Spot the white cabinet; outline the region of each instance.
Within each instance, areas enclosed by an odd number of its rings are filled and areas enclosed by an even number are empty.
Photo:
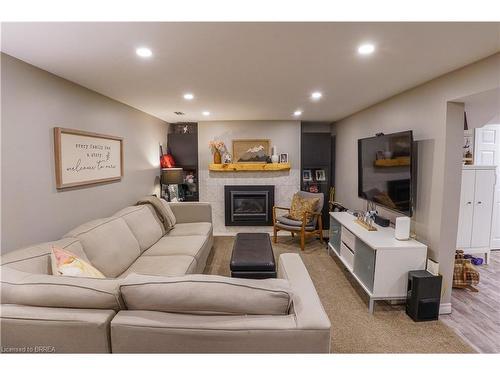
[[[377,231],[371,232],[356,224],[354,216],[346,212],[331,212],[330,220],[329,254],[338,257],[346,268],[369,296],[369,311],[373,312],[374,300],[394,300],[405,299],[407,295],[407,279],[408,271],[426,269],[427,247],[415,240],[399,241],[394,238],[394,228],[383,228],[376,225]]]
[[[476,254],[481,253],[485,254],[485,262],[487,263],[489,259],[492,219],[493,207],[494,189],[496,176],[494,166],[464,166],[462,173],[462,181],[461,190],[460,209],[457,240],[457,248],[469,254]]]

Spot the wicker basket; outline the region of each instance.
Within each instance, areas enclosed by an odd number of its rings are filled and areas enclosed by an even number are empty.
[[[463,250],[456,250],[453,280],[453,288],[466,288],[477,291],[474,286],[479,284],[480,277],[479,273],[471,263],[469,259],[464,259],[464,254]]]

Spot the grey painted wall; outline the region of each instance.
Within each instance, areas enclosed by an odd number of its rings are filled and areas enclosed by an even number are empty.
[[[121,208],[134,203],[139,197],[155,192],[155,177],[159,175],[158,143],[166,143],[167,127],[165,122],[4,54],[1,54],[1,110],[2,132],[1,154],[2,200],[2,238],[1,243],[3,252],[38,242],[56,239],[74,227],[89,220],[110,215]],[[53,146],[53,130],[55,126],[71,128],[124,137],[124,178],[119,182],[58,192],[55,186]]]
[[[442,303],[449,303],[451,296],[451,254],[455,251],[457,225],[450,227],[444,224],[448,219],[448,215],[455,215],[458,211],[460,188],[460,156],[463,139],[463,117],[456,116],[456,108],[448,112],[453,113],[454,121],[447,120],[448,102],[465,96],[495,88],[500,86],[500,53],[448,74],[368,108],[336,123],[337,138],[336,161],[336,199],[350,208],[359,209],[364,208],[365,202],[357,197],[357,168],[353,167],[357,162],[357,139],[373,135],[379,132],[388,133],[413,129],[415,138],[418,142],[419,155],[417,207],[412,222],[419,240],[427,244],[430,250],[430,256],[440,261],[444,279]],[[394,213],[386,211],[386,216],[395,217]],[[450,222],[456,222],[454,216]]]

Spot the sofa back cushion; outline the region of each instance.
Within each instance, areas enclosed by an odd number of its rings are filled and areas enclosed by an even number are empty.
[[[79,240],[75,238],[68,237],[57,241],[38,244],[28,247],[16,250],[3,254],[1,258],[1,264],[17,270],[30,273],[52,275],[51,262],[51,253],[53,245],[73,253],[83,260],[88,262],[88,259]]]
[[[165,200],[166,199],[160,198],[160,200],[162,203],[165,209],[165,212],[167,216],[170,228],[172,228],[176,225],[177,221],[175,216],[170,206],[170,203]]]
[[[164,234],[163,226],[156,215],[151,205],[140,205],[138,206],[132,206],[124,208],[113,215],[115,217],[119,217],[123,218],[136,238],[139,244],[141,252],[145,251],[159,240]]]
[[[69,308],[98,309],[108,309],[119,310],[124,307],[119,294],[119,279],[99,279],[45,275],[33,274],[22,272],[3,265],[1,277],[2,304],[13,304],[33,306]]]
[[[74,229],[63,237],[74,237],[79,239],[87,256],[90,263],[100,271],[107,277],[116,277],[125,271],[137,258],[140,254],[140,247],[136,238],[123,218],[119,217],[109,217],[111,218],[100,219],[89,222]]]
[[[288,315],[292,300],[292,294],[287,280],[281,279],[254,280],[240,279],[211,275],[188,275],[180,277],[172,277],[150,276],[131,274],[123,281],[120,287],[121,295],[128,310],[147,310],[178,313],[217,315]]]

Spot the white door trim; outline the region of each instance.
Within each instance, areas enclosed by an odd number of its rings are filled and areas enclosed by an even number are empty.
[[[500,124],[490,124],[483,127],[475,129],[474,140],[474,156],[475,164],[480,165],[484,165],[488,164],[497,166],[496,173],[496,181],[493,206],[493,212],[490,241],[490,247],[494,249],[500,249]],[[485,131],[490,132],[488,139],[482,139]],[[483,153],[485,157],[483,159]]]

